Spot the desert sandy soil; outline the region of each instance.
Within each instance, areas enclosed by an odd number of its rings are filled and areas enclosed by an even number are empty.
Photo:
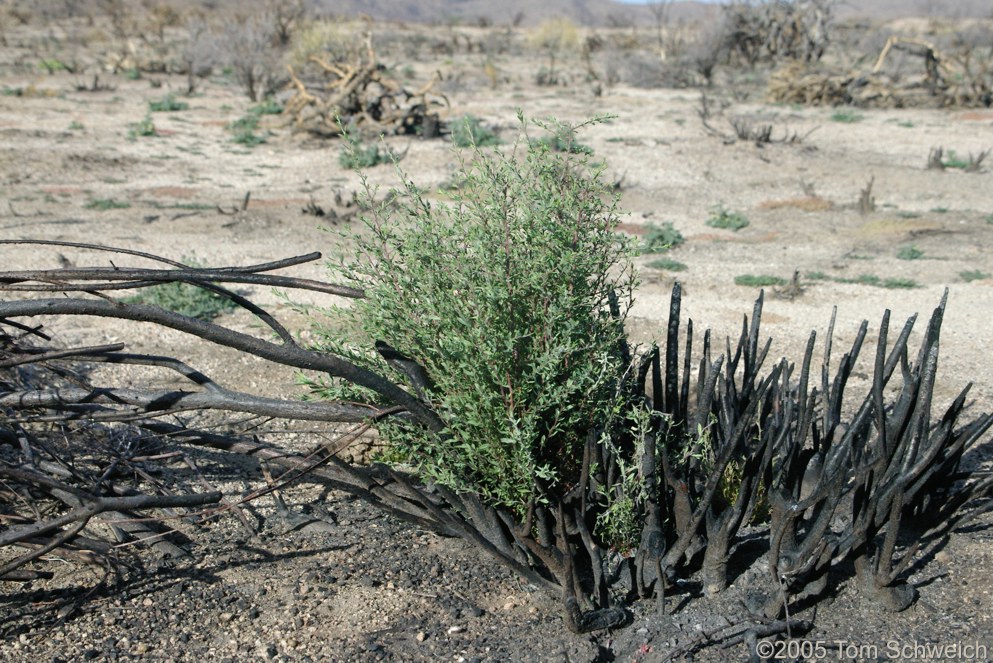
[[[473,81],[449,89],[452,117],[471,112],[512,141],[518,107],[529,116],[578,121],[603,112],[616,117],[581,134],[621,183],[624,229],[639,236],[652,224],[672,223],[687,240],[664,255],[687,265],[680,273],[646,266],[660,256],[639,256],[643,278],[629,327],[642,343],[663,334],[671,286],[677,278],[684,286],[684,314],[721,337],[737,332],[759,289],[734,283],[740,275],[772,275],[788,280],[798,269],[803,290],[792,297],[767,289],[763,324],[776,356],[798,359],[811,329],[823,332],[836,305],[836,349],[848,346],[861,320],[869,319],[872,343],[883,309],[891,309],[895,325],[917,312],[925,319],[949,290],[936,402],[945,405],[971,380],[974,413],[993,407],[993,324],[993,181],[989,173],[926,169],[932,147],[968,156],[993,147],[993,110],[858,110],[848,122],[832,119],[836,109],[775,106],[756,101],[734,102],[710,123],[730,134],[729,117],[742,116],[804,138],[793,143],[726,142],[704,129],[698,117],[700,91],[637,89],[618,85],[595,97],[587,84],[540,89],[532,83],[535,61],[504,62],[509,79],[496,89]],[[262,532],[249,536],[233,518],[197,535],[189,560],[150,560],[135,580],[66,610],[58,624],[51,606],[96,577],[67,563],[52,582],[4,586],[0,592],[0,658],[7,660],[286,660],[537,661],[660,660],[693,638],[744,615],[733,590],[718,602],[676,595],[683,609],[672,617],[658,616],[651,606],[633,605],[633,624],[616,633],[572,637],[564,631],[558,607],[466,545],[407,527],[339,494],[302,486],[286,493],[290,505],[331,526],[292,530],[280,524],[266,504],[254,507]],[[256,263],[313,251],[334,253],[336,239],[317,226],[332,222],[302,212],[309,203],[344,214],[334,201],[359,189],[358,178],[338,165],[339,143],[294,133],[276,115],[262,118],[269,139],[254,149],[235,144],[225,126],[251,106],[234,82],[220,75],[205,82],[184,112],[151,113],[157,135],[128,138],[128,127],[146,117],[149,103],[183,87],[181,76],[107,77],[113,90],[79,91],[73,74],[28,75],[8,68],[2,86],[33,90],[32,94],[0,96],[0,238],[98,242],[217,266]],[[881,614],[865,606],[848,580],[817,611],[812,639],[879,646],[878,660],[889,660],[885,642],[993,643],[993,597],[989,584],[993,534],[988,520],[956,535],[912,570],[921,598],[903,614]],[[225,383],[261,393],[292,394],[294,375],[210,348],[168,331],[80,318],[44,322],[66,344],[126,341],[132,350],[167,350]],[[436,189],[450,178],[456,159],[445,140],[387,139],[421,186]],[[107,256],[68,248],[0,245],[0,263],[5,269],[107,264]],[[746,215],[751,224],[737,232],[707,226],[718,206]],[[245,291],[305,331],[306,322],[270,291]],[[847,282],[866,277],[912,280],[914,288],[891,288]],[[739,645],[728,651],[706,651],[695,660],[739,660],[748,653]],[[241,331],[258,328],[246,314],[236,312],[221,321]],[[369,170],[371,182],[388,186],[396,181],[389,165]],[[860,214],[857,200],[871,179],[875,210]],[[325,268],[318,262],[286,273],[322,279]],[[968,462],[988,467],[992,452],[989,444],[970,455]],[[425,80],[443,62],[420,62],[413,75]],[[332,303],[312,295],[299,296],[304,303]],[[912,246],[916,259],[897,257]],[[101,210],[106,199],[122,206]]]

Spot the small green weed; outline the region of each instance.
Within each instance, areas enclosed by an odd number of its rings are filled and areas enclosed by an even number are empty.
[[[72,131],[80,131],[85,129],[84,125],[78,121],[74,121],[69,124],[68,129]]]
[[[257,115],[280,115],[283,111],[283,106],[271,96],[264,99],[264,100],[256,104],[249,109],[249,113]]]
[[[120,201],[113,199],[94,199],[87,202],[84,206],[84,208],[104,211],[114,209],[127,209],[131,207],[130,203],[126,201]]]
[[[125,71],[125,77],[129,80],[138,80],[142,78],[142,74],[140,70],[136,67],[132,67]]]
[[[833,281],[839,283],[867,285],[889,289],[911,289],[921,287],[918,283],[912,279],[895,277],[885,279],[873,274],[863,274],[853,278],[834,278]]]
[[[805,273],[805,278],[812,281],[828,281],[833,280],[831,276],[824,272],[818,271],[814,271]]]
[[[164,203],[154,200],[143,201],[146,205],[155,209],[169,209],[182,210],[199,211],[214,210],[217,206],[215,205],[199,203]]]
[[[653,224],[649,224],[643,244],[640,248],[640,252],[644,254],[659,253],[666,251],[685,242],[684,236],[675,228],[671,222],[665,222],[660,226]]]
[[[756,287],[785,286],[788,282],[787,280],[777,276],[771,275],[754,275],[747,274],[734,277],[734,283],[739,286]]]
[[[849,109],[842,109],[834,112],[831,116],[831,120],[840,123],[853,123],[861,121],[865,117],[861,114]]]
[[[551,151],[575,154],[592,155],[594,151],[588,146],[577,142],[575,131],[565,125],[560,125],[549,135],[533,140],[533,144],[546,147]]]
[[[351,170],[368,168],[393,161],[398,156],[389,148],[381,149],[379,143],[366,143],[358,136],[352,134],[342,133],[345,142],[339,153],[339,163],[343,168]]]
[[[922,258],[925,253],[914,245],[908,245],[903,247],[897,252],[896,257],[901,260],[916,260]]]
[[[940,214],[948,213],[950,210],[950,208],[943,206],[939,206],[937,207],[931,208],[930,212]]]
[[[233,133],[233,142],[249,147],[253,147],[266,142],[271,132],[259,132],[259,123],[262,115],[273,115],[282,113],[283,107],[270,96],[263,101],[249,108],[245,115],[229,123],[226,128]]]
[[[226,128],[233,133],[232,141],[238,144],[252,147],[266,142],[269,134],[257,133],[259,121],[259,115],[250,113],[229,123]]]
[[[149,102],[149,112],[174,112],[189,110],[189,104],[181,100],[177,100],[173,94],[169,92],[163,99]]]
[[[145,116],[141,122],[129,124],[127,139],[133,142],[139,137],[153,137],[158,135],[158,134],[150,114]]]
[[[63,71],[71,71],[70,67],[60,60],[56,59],[44,59],[39,62],[39,67],[45,70],[48,74],[52,74]]]
[[[945,168],[965,170],[971,166],[972,162],[971,160],[958,156],[954,150],[949,150],[946,157],[941,160],[941,165]]]
[[[720,205],[714,209],[711,217],[705,222],[708,226],[721,229],[728,229],[734,231],[740,230],[748,226],[750,222],[742,213],[729,210],[722,205]]]
[[[190,317],[208,321],[236,308],[236,304],[225,297],[197,286],[183,282],[171,282],[149,287],[130,297],[123,298],[124,303],[154,305]],[[203,267],[194,260],[184,258],[184,261],[189,267]]]
[[[959,273],[959,277],[965,282],[967,283],[978,280],[984,280],[990,278],[991,274],[983,272],[979,270],[967,270]]]
[[[667,258],[660,258],[648,262],[645,264],[646,268],[675,272],[679,272],[687,270],[687,265],[681,262]]]
[[[953,150],[947,150],[947,156],[943,147],[937,147],[930,150],[927,163],[927,168],[940,170],[951,169],[957,169],[966,172],[981,172],[983,161],[992,153],[990,149],[984,150],[976,154],[970,153],[967,158],[958,156]]]
[[[922,287],[915,280],[907,278],[889,278],[882,281],[881,287],[889,289],[912,289]]]
[[[482,125],[480,119],[470,115],[465,115],[454,122],[451,127],[452,143],[460,148],[479,147],[487,147],[501,144],[500,139],[494,132]]]

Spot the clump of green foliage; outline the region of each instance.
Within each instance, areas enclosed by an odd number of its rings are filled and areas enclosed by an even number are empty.
[[[221,295],[189,283],[181,282],[168,282],[142,289],[139,293],[122,299],[126,303],[154,305],[187,316],[207,321],[212,320],[222,314],[234,310],[237,306],[233,301]],[[190,267],[203,267],[195,260],[184,257],[183,261]]]
[[[966,270],[960,272],[959,275],[962,280],[968,283],[977,280],[984,280],[990,278],[992,274],[977,270]]]
[[[901,260],[916,260],[922,258],[924,254],[924,252],[914,245],[908,245],[903,247],[897,252],[896,257]]]
[[[833,279],[839,283],[845,283],[867,285],[891,289],[913,289],[921,286],[917,282],[912,279],[899,277],[883,278],[873,274],[862,274],[853,278],[839,278]]]
[[[863,274],[853,277],[836,277],[819,271],[805,273],[805,277],[809,280],[813,280],[826,281],[845,284],[853,284],[866,285],[890,289],[911,289],[920,287],[920,284],[912,279],[896,277],[886,278],[882,278],[874,274]]]
[[[226,128],[233,133],[232,139],[235,143],[249,147],[253,147],[266,142],[268,138],[268,132],[264,133],[259,133],[259,116],[256,114],[249,113],[229,123]]]
[[[226,128],[233,133],[233,142],[249,147],[253,147],[266,142],[270,134],[268,131],[260,132],[259,127],[261,116],[266,115],[280,114],[283,110],[282,106],[270,97],[250,107],[245,115],[229,123]]]
[[[588,146],[578,142],[575,128],[569,125],[562,124],[558,125],[549,125],[548,134],[539,138],[531,140],[538,145],[554,152],[560,152],[590,156],[593,154],[593,150]]]
[[[834,112],[831,116],[831,120],[840,123],[855,123],[860,121],[863,119],[863,115],[855,111],[848,109],[842,109]]]
[[[174,112],[189,110],[189,104],[181,100],[177,100],[171,92],[160,100],[149,102],[149,112]]]
[[[367,142],[355,133],[341,132],[344,143],[339,152],[339,163],[343,168],[351,170],[370,168],[382,164],[389,163],[397,159],[398,155],[391,150],[381,145],[381,141]]]
[[[649,224],[640,251],[645,254],[658,253],[664,252],[685,242],[685,238],[675,226],[670,222],[664,222],[661,226],[653,224]]]
[[[945,168],[966,170],[970,165],[970,161],[957,155],[954,150],[949,150],[946,158],[942,160],[942,166]]]
[[[787,280],[778,276],[770,275],[754,275],[747,274],[734,277],[734,283],[739,286],[758,287],[783,286],[787,284]]]
[[[126,209],[131,207],[131,203],[124,201],[120,201],[113,199],[92,199],[85,204],[84,208],[89,209],[102,210],[100,211],[115,209]]]
[[[708,226],[721,229],[728,229],[734,231],[740,230],[748,226],[750,222],[742,213],[730,210],[722,205],[718,205],[713,211],[711,217],[705,222]]]
[[[647,262],[645,266],[652,269],[677,272],[680,271],[684,271],[688,268],[686,264],[669,258],[660,258]]]
[[[159,135],[150,114],[148,114],[140,122],[130,124],[128,128],[127,139],[134,142],[139,137],[153,137]]]
[[[334,323],[319,329],[320,347],[391,376],[421,396],[444,421],[441,435],[399,420],[384,421],[379,430],[391,447],[391,456],[415,465],[424,477],[459,491],[473,491],[491,504],[523,515],[529,503],[579,482],[586,436],[591,428],[617,415],[616,375],[625,362],[620,349],[623,319],[631,301],[634,284],[631,243],[617,232],[617,197],[603,178],[603,170],[585,155],[555,151],[528,136],[529,123],[520,116],[523,134],[517,150],[504,154],[474,148],[470,160],[460,160],[460,187],[447,192],[447,201],[432,202],[402,172],[403,184],[381,203],[373,204],[375,191],[369,191],[362,232],[346,235],[353,248],[334,265],[338,276],[363,288],[367,297],[338,312]],[[418,380],[377,354],[345,343],[334,329],[360,329],[363,337],[383,341],[422,368],[424,375]],[[309,384],[315,395],[341,399],[343,386],[317,379]]]
[[[48,59],[42,59],[39,63],[39,67],[44,70],[49,74],[65,71],[72,71],[73,68],[68,65],[63,61],[55,58]]]
[[[459,148],[498,146],[501,142],[499,138],[493,131],[482,125],[480,119],[470,115],[466,115],[460,119],[456,120],[451,126],[452,143]]]

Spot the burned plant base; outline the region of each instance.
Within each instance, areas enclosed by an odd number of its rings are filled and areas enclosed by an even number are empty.
[[[863,322],[851,347],[835,362],[830,327],[818,371],[813,333],[800,363],[768,362],[770,341],[760,342],[761,296],[734,346],[729,339],[720,353],[706,332],[696,351],[692,321],[681,331],[679,285],[673,290],[665,345],[636,356],[624,342],[615,349],[624,360],[613,382],[618,404],[612,417],[589,429],[575,459],[577,481],[551,487],[536,476],[534,496],[522,512],[494,506],[473,492],[423,480],[409,465],[353,465],[337,455],[358,428],[303,453],[240,437],[185,429],[157,419],[193,408],[374,427],[394,417],[443,437],[446,426],[428,398],[392,374],[378,375],[337,356],[302,346],[267,312],[219,284],[242,283],[309,289],[357,298],[365,295],[359,290],[268,274],[273,270],[315,259],[314,255],[248,267],[205,270],[167,261],[164,269],[80,268],[0,273],[2,289],[67,294],[49,298],[0,300],[3,380],[0,384],[3,514],[17,523],[0,534],[5,553],[0,579],[11,581],[46,572],[41,560],[54,549],[89,558],[111,550],[90,525],[118,514],[190,514],[174,510],[219,503],[222,494],[192,486],[187,494],[144,493],[110,475],[67,473],[54,448],[39,452],[32,426],[74,421],[108,424],[122,420],[182,447],[208,449],[233,462],[262,458],[275,472],[253,495],[265,494],[291,481],[311,481],[344,490],[417,526],[470,541],[535,586],[562,600],[565,625],[579,633],[622,626],[628,620],[627,606],[639,598],[676,620],[687,601],[701,593],[719,600],[731,583],[748,585],[739,625],[710,638],[741,641],[809,628],[809,622],[789,619],[796,609],[815,604],[842,581],[853,579],[865,600],[889,610],[903,610],[915,599],[906,579],[927,548],[990,507],[993,479],[962,470],[961,459],[993,424],[990,414],[962,421],[968,388],[937,416],[932,401],[944,300],[931,316],[916,352],[909,347],[914,317],[896,332],[883,314],[867,393],[852,397],[848,385],[869,329]],[[376,405],[264,398],[227,388],[174,358],[124,353],[121,346],[51,348],[40,330],[21,321],[39,315],[85,315],[154,323],[293,368],[322,372],[377,394]],[[115,290],[145,287],[165,282],[186,282],[210,289],[255,314],[273,332],[267,337],[252,336],[152,306],[111,298]],[[91,384],[74,366],[98,364],[166,367],[190,382],[186,388],[166,391]],[[417,363],[380,344],[384,359],[417,376]],[[26,378],[33,371],[51,371],[52,382],[44,385]],[[18,495],[46,501],[47,509],[33,512]],[[156,530],[153,541],[169,541],[168,532]]]

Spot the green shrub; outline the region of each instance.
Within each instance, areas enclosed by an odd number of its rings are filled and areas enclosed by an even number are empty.
[[[548,135],[530,141],[551,151],[585,155],[589,156],[593,154],[592,149],[588,146],[577,142],[575,129],[568,125],[552,125]]]
[[[161,100],[149,102],[149,112],[174,112],[189,110],[189,104],[183,101],[177,100],[173,94],[169,93]]]
[[[941,160],[941,164],[943,168],[953,169],[968,170],[973,166],[974,159],[964,158],[956,154],[955,150],[949,150],[946,158]]]
[[[832,121],[843,123],[853,123],[861,121],[863,119],[863,115],[852,110],[843,109],[834,112],[831,116]]]
[[[713,211],[712,216],[705,222],[708,226],[721,229],[729,229],[733,231],[741,230],[749,225],[749,221],[742,213],[729,210],[722,205],[718,205]]]
[[[735,277],[734,282],[738,286],[759,287],[784,286],[787,284],[787,280],[778,276],[770,275],[740,275]]]
[[[977,280],[984,280],[990,278],[991,274],[978,270],[966,270],[959,273],[960,278],[967,283]]]
[[[381,148],[379,141],[366,144],[358,135],[343,132],[342,137],[345,142],[339,153],[339,164],[344,168],[351,170],[369,168],[393,161],[397,156],[393,151],[387,148]]]
[[[920,287],[920,284],[910,278],[893,277],[885,279],[873,274],[863,274],[853,278],[836,278],[834,282],[866,285],[891,289],[911,289]]]
[[[235,309],[237,305],[226,297],[189,283],[181,282],[168,282],[146,288],[132,296],[123,298],[125,303],[154,305],[187,316],[209,321],[224,313]],[[196,261],[185,257],[183,261],[190,267],[203,267]]]
[[[663,252],[680,245],[685,242],[684,236],[675,228],[671,222],[665,222],[660,226],[653,224],[649,224],[643,243],[640,249],[642,253],[646,254]]]
[[[120,209],[126,209],[131,207],[131,203],[124,201],[118,201],[114,199],[92,199],[85,204],[83,208],[101,210]]]
[[[925,253],[914,245],[908,245],[903,247],[897,252],[896,257],[902,260],[916,260],[922,258]]]
[[[232,142],[250,147],[265,143],[268,137],[268,132],[264,133],[258,133],[259,123],[259,115],[251,112],[229,123],[226,128],[233,133]]]
[[[681,262],[672,259],[662,258],[650,261],[644,265],[648,268],[675,272],[684,271],[687,269],[687,265]]]
[[[441,435],[396,419],[381,423],[380,432],[392,449],[388,457],[403,457],[429,479],[460,491],[473,490],[488,502],[522,515],[530,502],[579,482],[587,431],[615,415],[616,377],[622,364],[622,322],[631,300],[634,282],[630,243],[617,233],[616,195],[586,155],[552,151],[547,145],[526,139],[528,125],[521,116],[524,139],[510,155],[476,149],[471,160],[462,161],[459,178],[464,183],[443,202],[427,201],[418,187],[408,180],[383,203],[372,204],[374,191],[369,191],[363,232],[344,236],[355,245],[338,261],[337,276],[364,288],[367,296],[339,313],[332,325],[319,329],[320,347],[390,375],[418,393],[444,421]],[[421,380],[415,371],[393,370],[381,356],[345,343],[333,329],[361,329],[363,337],[384,341],[424,369]],[[335,382],[315,380],[309,384],[316,395],[332,398],[361,395]],[[607,312],[616,292],[616,316]]]
[[[466,115],[451,124],[452,143],[460,148],[498,146],[501,142],[498,136],[488,128],[484,127],[479,119],[471,115]]]
[[[67,71],[71,71],[71,68],[64,62],[58,59],[44,59],[39,62],[39,67],[44,70],[49,74],[53,74],[57,72]]]
[[[261,115],[282,114],[283,107],[271,97],[267,97],[266,99],[250,107],[245,115],[229,123],[226,128],[233,133],[233,142],[249,147],[253,147],[266,142],[271,133],[269,131],[259,132],[259,126]]]
[[[283,106],[277,101],[273,97],[269,96],[253,106],[249,109],[249,113],[257,116],[262,115],[280,115],[283,111]]]
[[[133,141],[140,137],[153,137],[158,135],[156,128],[150,114],[145,116],[141,122],[130,124],[128,128],[127,139]]]
[[[912,279],[899,277],[893,277],[882,280],[881,287],[889,289],[913,289],[921,287],[919,283]]]

